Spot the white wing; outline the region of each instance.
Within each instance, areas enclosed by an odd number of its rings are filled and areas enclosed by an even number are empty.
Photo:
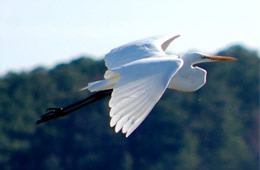
[[[115,129],[116,133],[122,129],[122,133],[126,133],[127,138],[140,124],[146,117],[161,97],[167,87],[170,80],[178,70],[182,67],[183,63],[182,60],[177,59],[170,57],[154,57],[152,58],[148,58],[142,59],[135,61],[113,70],[111,71],[118,73],[120,76],[119,80],[115,86],[112,95],[109,105],[111,107],[110,114],[111,118],[110,125],[112,127],[116,125]]]
[[[111,51],[111,52],[106,55],[105,56],[105,62],[106,66],[110,69],[121,66],[122,65],[139,59],[146,58],[154,56],[158,56],[165,55],[165,51],[166,49],[172,41],[180,36],[181,35],[171,34],[170,35],[162,36],[156,36],[133,42],[119,47],[112,50]]]

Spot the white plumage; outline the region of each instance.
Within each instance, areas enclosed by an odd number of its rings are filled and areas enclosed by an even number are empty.
[[[104,76],[104,80],[89,83],[85,89],[88,89],[92,92],[113,89],[113,91],[109,103],[111,120],[109,126],[114,127],[116,132],[122,131],[127,137],[139,126],[159,100],[167,88],[188,92],[197,90],[205,84],[206,80],[206,71],[198,67],[193,67],[193,64],[218,60],[236,60],[232,57],[212,56],[200,53],[188,53],[180,57],[166,54],[165,51],[171,42],[180,35],[172,34],[165,36],[157,36],[129,43],[114,49],[105,56],[105,63],[108,69]]]

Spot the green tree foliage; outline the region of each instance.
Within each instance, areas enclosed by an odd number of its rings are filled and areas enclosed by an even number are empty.
[[[103,61],[96,61],[82,57],[67,64],[61,64],[50,70],[43,68],[38,68],[30,72],[16,73],[10,73],[0,79],[0,169],[6,170],[27,169],[49,170],[70,169],[109,169],[142,170],[147,169],[151,170],[166,169],[186,170],[191,169],[205,170],[234,169],[238,170],[251,169],[258,169],[259,161],[259,57],[256,51],[246,49],[241,46],[233,46],[217,53],[221,55],[229,55],[239,59],[235,62],[224,62],[205,64],[200,65],[208,70],[208,82],[203,88],[193,93],[185,93],[168,90],[141,126],[127,139],[121,133],[117,134],[109,126],[109,109],[107,105],[108,98],[78,111],[66,117],[54,120],[35,127],[34,123],[48,107],[62,107],[74,102],[88,95],[87,91],[82,92],[78,90],[91,81],[101,79],[105,69]]]

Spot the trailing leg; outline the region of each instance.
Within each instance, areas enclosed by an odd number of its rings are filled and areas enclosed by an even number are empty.
[[[42,118],[37,121],[36,122],[37,125],[41,123],[46,122],[50,120],[65,116],[83,107],[100,100],[112,94],[112,89],[108,89],[110,90],[99,91],[91,94],[87,97],[77,102],[67,106],[63,108],[49,108],[47,109],[45,114],[40,117]]]

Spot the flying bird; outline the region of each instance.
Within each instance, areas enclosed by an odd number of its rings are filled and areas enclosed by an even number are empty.
[[[151,111],[155,105],[163,95],[166,89],[172,89],[185,92],[192,92],[201,88],[206,82],[207,71],[195,65],[199,63],[219,61],[235,61],[236,58],[225,56],[214,56],[198,52],[190,52],[180,56],[167,54],[165,51],[171,42],[181,35],[171,34],[173,35],[160,36],[156,36],[132,42],[111,50],[104,58],[107,69],[104,75],[105,79],[89,83],[87,87],[83,88],[82,90],[88,89],[92,94],[86,98],[71,105],[61,108],[51,108],[47,109],[46,114],[42,115],[41,119],[35,123],[38,124],[66,115],[78,109],[111,95],[111,98],[109,102],[111,122],[110,120],[110,126],[115,128],[115,132],[119,132],[120,130],[128,137],[143,121]]]

